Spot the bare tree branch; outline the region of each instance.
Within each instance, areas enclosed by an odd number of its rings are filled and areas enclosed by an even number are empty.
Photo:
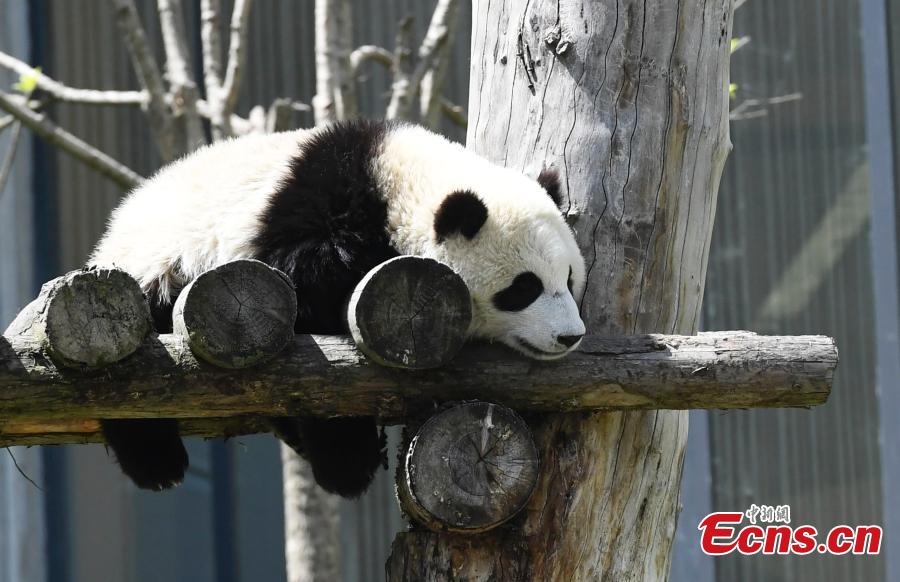
[[[435,65],[434,61],[439,55],[442,48],[449,43],[450,26],[451,22],[455,29],[455,22],[458,11],[458,0],[439,0],[434,10],[430,24],[425,36],[420,46],[418,55],[419,61],[411,79],[411,84],[414,89],[418,89],[422,79]]]
[[[250,132],[260,133],[261,134],[266,132],[267,112],[265,108],[261,105],[252,106],[248,116],[248,124],[250,128]]]
[[[129,51],[136,75],[143,88],[148,92],[149,99],[147,105],[149,123],[164,162],[172,160],[175,156],[174,136],[171,125],[171,115],[165,99],[166,93],[161,74],[150,47],[133,0],[111,0],[117,22]]]
[[[231,130],[231,135],[243,135],[250,132],[249,120],[240,116],[234,114],[230,116],[229,122]],[[213,125],[213,109],[206,99],[197,101],[197,108],[198,112],[201,117],[209,120]]]
[[[410,97],[410,83],[412,27],[412,17],[407,16],[398,23],[395,39],[394,63],[392,71],[393,75],[391,98],[386,113],[386,119],[405,118],[404,111],[408,112],[408,104]]]
[[[267,133],[271,133],[288,130],[291,126],[291,120],[295,109],[294,104],[290,99],[280,98],[274,100],[267,113],[265,129]]]
[[[225,114],[232,114],[236,107],[240,91],[243,74],[246,65],[248,25],[250,12],[253,4],[252,0],[235,0],[230,27],[229,54],[226,74],[223,86],[225,105]]]
[[[0,65],[22,75],[29,74],[35,76],[38,87],[54,98],[64,102],[107,106],[137,106],[148,107],[150,94],[146,91],[102,91],[69,87],[44,74],[34,70],[30,65],[0,51]],[[250,129],[248,120],[233,114],[228,121],[235,126],[235,133],[239,134],[248,133]],[[198,99],[197,107],[200,116],[213,121],[214,110],[206,100]],[[0,120],[0,130],[4,129],[16,119],[12,116],[8,116]],[[309,111],[309,106],[299,102],[292,102],[295,111]],[[164,104],[168,107],[171,103],[172,97],[164,95]]]
[[[106,105],[144,105],[148,100],[147,91],[111,91],[71,88],[51,78],[24,62],[0,50],[0,65],[22,76],[33,76],[38,87],[56,99],[62,101],[87,104]]]
[[[220,90],[222,83],[222,49],[220,29],[221,0],[201,0],[201,29],[204,79],[207,95],[214,90]]]
[[[6,183],[10,175],[21,134],[22,122],[16,121],[13,127],[9,146],[0,169],[0,202],[4,196]]]
[[[450,59],[450,54],[458,23],[459,5],[458,0],[452,0],[445,2],[440,2],[436,7],[429,30],[420,50],[420,57],[423,63],[422,53],[429,50],[432,55],[432,64],[421,79],[420,88],[420,118],[425,125],[434,129],[438,128],[442,114],[442,95]],[[430,41],[433,45],[429,45],[429,39],[433,34],[435,38]],[[439,36],[443,40],[436,40]]]
[[[365,61],[371,60],[381,64],[388,68],[392,68],[394,64],[394,55],[386,49],[375,45],[362,45],[351,52],[350,58],[351,71],[355,79],[358,75],[359,68]]]
[[[451,102],[447,99],[442,97],[440,100],[441,109],[445,116],[452,122],[464,129],[467,128],[468,122],[466,112],[462,107]]]
[[[221,0],[203,0],[201,8],[204,72],[207,100],[206,111],[211,122],[214,141],[235,134],[231,121],[237,104],[243,72],[246,65],[246,41],[249,15],[253,0],[236,0],[230,25],[231,31],[227,68],[223,81],[221,60],[222,52],[221,37],[219,33],[221,8]]]
[[[222,47],[220,31],[221,0],[201,0],[201,28],[203,63],[204,81],[208,107],[206,108],[211,125],[213,140],[217,141],[231,134],[230,120],[224,113],[224,109],[222,89]]]
[[[157,5],[166,55],[166,68],[172,100],[172,109],[176,122],[176,129],[180,136],[181,153],[192,151],[204,144],[206,141],[197,108],[198,94],[197,86],[190,68],[190,60],[183,16],[183,8],[181,0],[158,0]]]
[[[398,118],[405,119],[410,117],[412,103],[412,99],[420,90],[423,78],[431,71],[435,70],[435,62],[439,57],[444,46],[449,43],[450,24],[455,18],[458,11],[458,0],[439,0],[434,12],[428,29],[418,51],[418,61],[412,73],[404,78],[395,78],[394,87],[391,102],[388,108],[388,118]],[[398,42],[400,37],[398,33]]]
[[[48,119],[45,114],[39,113],[32,110],[24,104],[20,104],[10,95],[0,92],[0,108],[9,113],[19,120],[27,127],[53,145],[60,148],[87,165],[110,179],[124,189],[130,189],[142,182],[143,178],[125,165],[61,128]]]
[[[358,112],[356,100],[355,81],[350,61],[352,34],[349,2],[345,0],[316,0],[315,17],[315,32],[316,94],[313,100],[315,119],[317,125],[330,121],[353,118]]]
[[[348,119],[357,117],[359,113],[356,86],[356,79],[351,70],[350,57],[353,47],[352,9],[350,0],[338,0],[338,24],[337,51],[335,55],[335,66],[337,71],[336,98],[339,105],[339,110],[343,112],[343,118]]]
[[[763,99],[746,99],[730,111],[729,118],[732,121],[751,119],[768,116],[768,106],[773,105],[778,105],[804,99],[802,93],[797,92],[789,94]]]
[[[315,11],[315,56],[316,78],[316,93],[312,101],[314,110],[315,125],[319,125],[337,119],[334,102],[334,77],[331,54],[335,27],[334,20],[331,15],[334,5],[334,0],[316,0]]]

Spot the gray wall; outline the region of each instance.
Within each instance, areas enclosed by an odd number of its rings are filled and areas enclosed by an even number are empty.
[[[833,335],[837,339],[841,358],[829,403],[813,410],[759,410],[710,413],[714,508],[721,511],[745,510],[750,504],[791,504],[793,524],[811,524],[826,530],[834,525],[882,523],[882,504],[898,502],[882,498],[875,368],[872,262],[869,228],[869,177],[859,3],[842,0],[752,0],[736,12],[735,36],[749,35],[752,42],[733,57],[731,78],[739,87],[735,105],[748,98],[764,99],[800,92],[801,100],[766,106],[765,115],[732,123],[733,152],[723,179],[709,265],[704,313],[705,329],[748,329],[768,333]],[[883,581],[883,557],[769,557],[733,555],[715,560],[718,579],[749,581]]]
[[[45,578],[43,554],[44,544],[42,493],[16,470],[13,455],[24,473],[39,484],[43,480],[40,449],[15,448],[0,452],[0,582],[43,582]],[[31,171],[31,139],[27,131],[22,131],[12,172],[4,188],[0,190],[0,332],[33,293],[33,249],[31,228],[32,204]],[[27,57],[29,46],[26,4],[12,0],[0,0],[0,50]],[[9,150],[12,130],[8,129],[0,134],[0,160],[4,159]],[[5,87],[14,81],[13,76],[0,71],[0,86]]]

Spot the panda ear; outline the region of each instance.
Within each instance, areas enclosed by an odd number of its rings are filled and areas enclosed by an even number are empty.
[[[562,206],[562,188],[559,173],[555,168],[545,168],[540,171],[536,181],[542,186],[558,208]]]
[[[460,234],[470,240],[476,235],[487,220],[488,212],[487,208],[474,192],[467,190],[460,190],[452,193],[445,198],[435,214],[434,227],[438,242],[442,242],[451,235]]]

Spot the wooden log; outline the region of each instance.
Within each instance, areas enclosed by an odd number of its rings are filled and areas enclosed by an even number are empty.
[[[293,339],[297,308],[297,298],[292,284],[285,274],[257,260],[237,260],[203,273],[182,290],[173,309],[173,331],[184,338],[194,354],[205,361],[219,367],[235,369],[253,366],[271,358],[285,348]]]
[[[539,462],[534,440],[526,423],[509,408],[485,402],[470,402],[454,406],[428,419],[412,439],[397,474],[397,492],[401,507],[410,518],[434,531],[450,531],[470,534],[488,531],[512,518],[527,502],[537,481]]]
[[[152,328],[149,308],[136,281],[126,273],[118,269],[97,268],[73,271],[44,284],[38,297],[22,310],[5,331],[3,335],[27,337],[58,365],[73,368],[99,368],[120,360],[133,353],[142,343]]]
[[[647,335],[610,338],[587,336],[573,355],[555,362],[539,362],[521,357],[500,346],[469,345],[447,366],[433,370],[414,371],[386,368],[367,361],[348,337],[298,335],[285,351],[263,366],[241,370],[226,370],[199,361],[178,337],[171,335],[152,336],[135,354],[94,374],[65,369],[48,360],[39,342],[24,336],[0,337],[0,420],[48,420],[151,417],[208,418],[251,415],[284,416],[307,414],[326,416],[375,416],[387,423],[403,422],[409,415],[431,411],[435,403],[475,399],[494,401],[519,411],[574,411],[616,409],[668,409],[812,406],[827,401],[838,356],[834,341],[822,336],[761,336],[747,332],[718,332],[687,336]]]
[[[472,317],[471,299],[465,282],[449,267],[433,259],[411,256],[402,256],[388,260],[370,271],[358,285],[351,296],[348,312],[348,320],[351,334],[358,347],[372,360],[382,365],[412,369],[426,369],[439,367],[450,361],[463,346]]]

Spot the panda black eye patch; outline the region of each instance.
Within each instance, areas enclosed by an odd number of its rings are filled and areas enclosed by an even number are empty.
[[[498,310],[505,311],[521,311],[533,303],[543,293],[543,285],[539,277],[531,272],[525,272],[516,276],[512,283],[508,287],[497,293],[493,297],[493,304]]]

